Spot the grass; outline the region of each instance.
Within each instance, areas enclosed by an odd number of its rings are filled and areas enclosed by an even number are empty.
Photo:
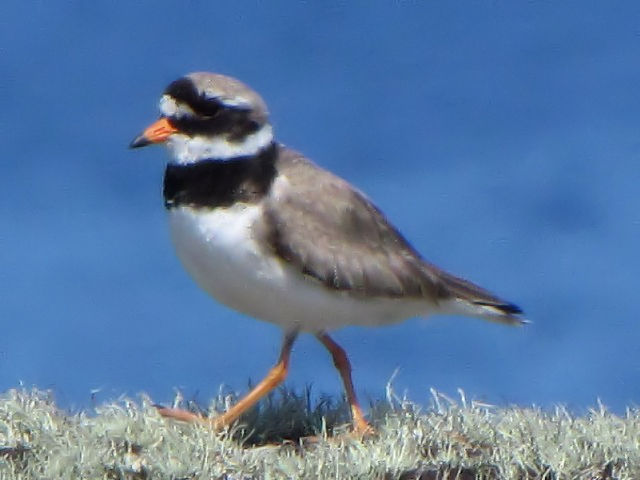
[[[389,388],[387,401],[372,406],[371,415],[378,432],[375,438],[360,440],[346,434],[347,409],[343,402],[326,397],[312,403],[308,389],[300,394],[283,388],[242,419],[243,424],[224,432],[212,432],[209,428],[166,421],[159,416],[147,397],[137,402],[127,399],[101,405],[92,413],[70,413],[59,409],[48,392],[19,389],[0,394],[0,478],[23,479],[210,479],[233,480],[258,479],[393,479],[412,480],[461,479],[591,479],[595,480],[640,479],[640,410],[630,409],[622,416],[613,415],[600,405],[583,416],[574,416],[561,406],[551,411],[516,407],[498,408],[466,401],[463,395],[458,402],[433,391],[432,405],[424,410],[407,400],[396,398]],[[214,399],[209,411],[220,411],[234,399],[227,395]],[[318,433],[317,441],[301,442],[299,438]]]

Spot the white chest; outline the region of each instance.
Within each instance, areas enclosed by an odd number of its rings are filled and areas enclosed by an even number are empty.
[[[186,269],[203,289],[220,302],[234,309],[259,319],[280,325],[284,328],[311,331],[328,330],[348,325],[376,325],[394,322],[425,313],[425,304],[387,299],[368,299],[354,298],[345,293],[329,290],[314,280],[303,275],[261,248],[255,234],[254,223],[261,220],[261,208],[253,205],[238,204],[228,208],[220,208],[210,211],[179,207],[169,211],[170,231],[179,257]]]
[[[260,293],[260,284],[281,283],[282,270],[275,260],[263,255],[254,237],[253,225],[260,217],[261,210],[257,207],[240,204],[229,208],[219,208],[212,211],[191,209],[186,206],[170,210],[169,215],[171,235],[179,257],[187,270],[202,288],[219,301],[244,312],[243,304],[256,301]]]

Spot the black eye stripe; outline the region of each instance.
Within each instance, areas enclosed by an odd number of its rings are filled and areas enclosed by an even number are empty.
[[[218,115],[213,116],[209,118],[204,118],[184,116],[177,118],[171,118],[171,123],[180,131],[188,135],[204,135],[209,136],[224,135],[231,141],[239,141],[243,139],[247,136],[259,130],[261,125],[250,118],[248,113],[239,111],[227,110],[221,110]]]

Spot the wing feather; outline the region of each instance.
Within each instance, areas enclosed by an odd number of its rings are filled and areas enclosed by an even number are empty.
[[[522,323],[519,307],[497,297],[473,283],[450,274],[423,260],[420,255],[365,195],[340,178],[317,166],[297,152],[283,148],[277,166],[279,175],[265,204],[265,214],[268,226],[266,236],[270,249],[303,273],[330,288],[357,296],[396,298],[425,298],[437,304],[449,305],[450,313],[461,313],[512,324]]]
[[[272,187],[273,191],[266,205],[266,216],[269,225],[268,238],[270,246],[275,252],[309,276],[335,290],[347,291],[355,295],[394,297],[424,297],[436,299],[447,295],[445,286],[434,273],[429,271],[419,255],[366,196],[351,186],[347,182],[316,166],[300,155],[290,152],[281,158],[278,169],[281,176]]]

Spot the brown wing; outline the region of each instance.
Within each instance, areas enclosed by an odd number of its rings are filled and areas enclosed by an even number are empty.
[[[429,270],[418,254],[367,198],[343,180],[320,168],[296,153],[283,149],[277,168],[282,177],[275,181],[266,207],[266,216],[270,226],[267,235],[270,246],[275,252],[309,276],[336,290],[348,291],[353,294],[388,297],[419,297],[436,299],[450,296],[436,272]]]
[[[458,312],[516,325],[524,321],[517,316],[522,312],[516,305],[506,302],[474,284],[450,274],[425,261],[367,198],[345,181],[325,170],[318,167],[298,153],[282,148],[276,167],[280,176],[274,183],[266,204],[267,230],[265,234],[271,249],[302,272],[330,288],[356,295],[395,298],[401,297],[424,298],[436,302],[454,298],[462,299],[467,306]]]

